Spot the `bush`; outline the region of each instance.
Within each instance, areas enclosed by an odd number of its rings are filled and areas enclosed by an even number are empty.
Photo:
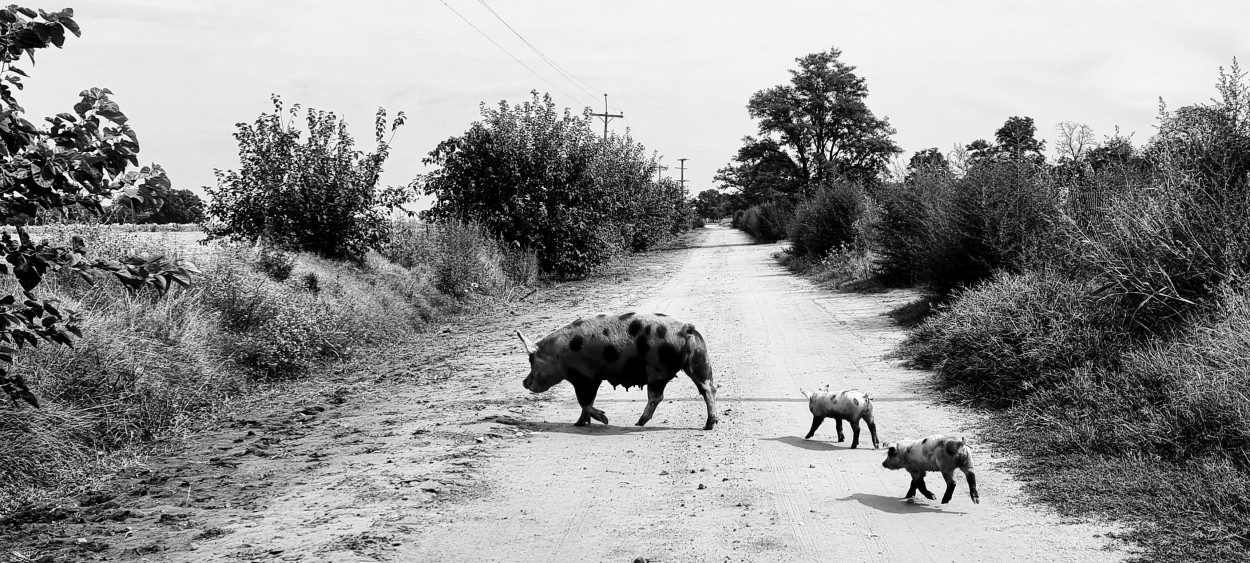
[[[882,188],[879,197],[881,216],[872,228],[874,246],[880,253],[879,269],[884,278],[898,281],[912,281],[939,295],[986,280],[997,270],[1018,272],[1031,265],[1039,265],[1055,259],[1053,250],[1061,247],[1059,188],[1041,168],[1025,162],[1011,161],[983,161],[974,166],[964,178],[958,178],[942,173],[917,173],[905,184]]]
[[[481,107],[482,120],[474,123],[464,135],[443,141],[424,162],[439,167],[425,178],[424,192],[437,198],[433,207],[422,214],[423,219],[438,223],[453,222],[480,224],[491,236],[536,253],[541,271],[559,278],[578,278],[589,274],[625,251],[647,249],[677,233],[685,220],[686,206],[681,188],[674,181],[654,181],[657,163],[629,136],[612,136],[604,140],[592,130],[589,114],[575,116],[569,111],[559,112],[550,98],[534,92],[530,101],[512,106],[502,101],[497,108]]]
[[[287,280],[295,266],[296,261],[294,254],[275,248],[261,245],[257,250],[257,257],[256,264],[259,270],[267,275],[272,279],[279,282]]]
[[[212,199],[207,212],[214,220],[207,225],[210,236],[253,244],[260,241],[288,251],[307,252],[330,258],[362,260],[368,250],[379,245],[385,233],[386,213],[407,201],[410,193],[404,188],[378,188],[380,173],[389,151],[385,110],[378,109],[375,124],[376,149],[371,154],[356,150],[346,124],[332,113],[313,110],[307,112],[308,140],[300,142],[301,132],[284,119],[282,101],[275,95],[272,99],[276,111],[260,116],[253,125],[238,124],[237,138],[241,168],[237,171],[216,171],[218,186],[205,188]],[[390,126],[391,135],[405,120],[401,111]],[[293,122],[300,108],[297,103],[286,118]]]
[[[979,286],[956,291],[951,297],[952,303],[917,327],[900,348],[899,354],[918,367],[935,370],[939,382],[946,388],[958,387],[961,394],[977,403],[993,406],[1007,406],[1019,401],[1035,390],[1052,385],[1071,368],[1115,365],[1121,352],[1128,343],[1114,307],[1089,295],[1089,287],[1059,274],[1029,271],[1019,274],[1001,273],[992,280]]]
[[[788,236],[795,254],[823,257],[835,250],[839,250],[856,242],[857,235],[856,226],[866,212],[866,195],[859,185],[846,182],[841,182],[818,190],[813,197],[799,205],[788,228]]]
[[[787,235],[787,228],[793,217],[793,208],[785,202],[775,201],[753,206],[744,211],[739,228],[753,237],[757,242],[770,243],[785,239]]]

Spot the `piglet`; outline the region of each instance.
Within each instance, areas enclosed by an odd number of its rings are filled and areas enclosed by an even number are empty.
[[[813,415],[812,425],[805,439],[811,439],[825,418],[835,418],[839,443],[845,440],[842,425],[843,420],[849,421],[853,434],[851,449],[857,448],[860,434],[860,419],[865,421],[870,432],[874,448],[880,447],[872,411],[872,403],[868,394],[854,390],[845,390],[834,393],[830,391],[830,386],[826,386],[810,393],[800,387],[800,391],[809,401],[809,409]]]
[[[963,439],[937,434],[918,441],[908,440],[887,444],[887,457],[882,464],[887,470],[905,469],[913,476],[910,487],[905,498],[912,499],[918,489],[927,499],[934,500],[935,496],[924,485],[924,476],[927,471],[941,471],[947,487],[941,502],[945,504],[951,500],[955,487],[953,475],[955,469],[960,469],[966,476],[971,498],[974,503],[979,503],[979,498],[971,453]]]

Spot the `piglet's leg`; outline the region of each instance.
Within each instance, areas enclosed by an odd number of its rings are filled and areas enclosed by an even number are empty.
[[[835,416],[837,437],[838,437],[838,442],[841,442],[845,440],[843,429],[843,420],[841,417]]]
[[[810,429],[808,433],[805,437],[805,439],[810,439],[814,435],[824,419],[824,417],[814,415],[812,424]]]
[[[664,390],[668,382],[667,380],[658,380],[647,383],[648,401],[644,411],[637,422],[635,426],[644,426],[653,416],[656,408],[662,402]]]
[[[609,421],[605,413],[601,410],[594,407],[593,404],[599,387],[601,382],[597,380],[581,380],[573,383],[578,401],[582,408],[582,412],[575,426],[585,426],[589,424],[591,419],[597,420],[607,425]]]
[[[870,432],[873,445],[874,449],[879,448],[879,442],[875,423],[872,418],[867,417],[863,420],[865,420],[868,428]]]
[[[851,444],[850,448],[853,449],[857,448],[861,431],[859,421],[858,419],[852,419],[848,421],[851,427],[853,435]]]

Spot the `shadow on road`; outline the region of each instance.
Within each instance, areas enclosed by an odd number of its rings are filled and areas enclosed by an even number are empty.
[[[939,513],[957,515],[967,514],[963,512],[945,510],[938,505],[920,504],[925,501],[914,502],[895,497],[861,493],[856,493],[844,498],[836,500],[841,501],[856,501],[863,505],[880,511],[898,514],[921,513]]]
[[[588,426],[579,427],[574,425],[573,421],[563,422],[527,421],[524,426],[529,431],[559,433],[595,436],[617,436],[643,432],[664,431],[681,431],[702,432],[701,427],[679,428],[660,426],[645,426],[641,427],[635,426],[630,422],[622,425],[616,423],[605,425],[595,422]]]
[[[807,440],[797,436],[782,436],[775,438],[766,438],[766,440],[775,441],[783,443],[800,448],[813,451],[853,451],[849,446],[849,437],[844,446],[834,445],[837,443],[818,440]],[[861,448],[855,449],[872,452],[872,448]],[[864,442],[861,441],[861,447]]]

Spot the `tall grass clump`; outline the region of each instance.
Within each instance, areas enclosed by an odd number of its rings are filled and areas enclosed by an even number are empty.
[[[537,282],[540,273],[539,262],[536,252],[493,238],[480,226],[449,221],[437,223],[424,223],[408,219],[394,219],[392,223],[389,243],[383,247],[381,255],[411,270],[427,272],[435,288],[448,295],[464,298],[474,295],[506,298]]]

